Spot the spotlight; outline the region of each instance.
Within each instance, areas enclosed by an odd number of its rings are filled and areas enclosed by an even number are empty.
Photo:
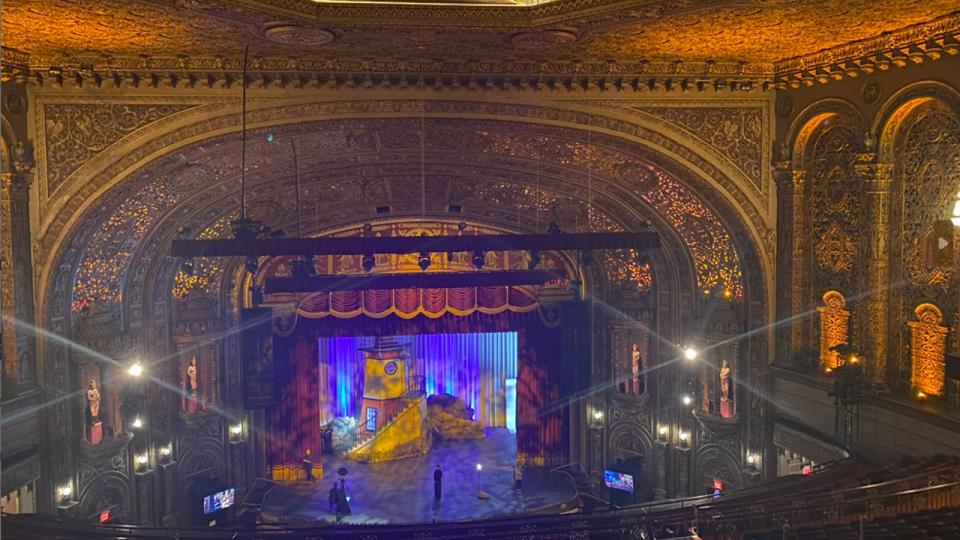
[[[695,360],[698,356],[698,351],[689,345],[684,351],[684,356],[687,360],[691,361]]]
[[[143,373],[143,367],[139,361],[134,363],[128,368],[127,372],[130,376],[135,377],[140,377]]]
[[[690,405],[692,402],[692,398],[690,395],[686,394],[684,395],[683,395],[681,399],[683,404],[686,405]]]
[[[472,259],[473,266],[478,270],[482,269],[485,263],[485,257],[483,251],[474,251]]]
[[[371,272],[375,266],[375,259],[373,254],[365,254],[362,259],[362,268],[367,272]]]
[[[254,257],[247,257],[245,261],[245,268],[249,273],[254,274],[258,271],[258,260]]]
[[[429,268],[431,264],[430,255],[428,252],[420,252],[418,259],[418,265],[421,270],[425,271]]]
[[[194,273],[194,263],[192,259],[186,259],[182,264],[180,269],[182,273],[188,276],[192,276]]]
[[[530,253],[530,259],[528,263],[528,269],[531,270],[535,269],[539,265],[541,256],[539,250],[532,250]]]
[[[256,285],[251,287],[251,292],[252,300],[254,305],[261,305],[264,301],[264,295],[262,286]]]
[[[482,471],[482,464],[478,463],[476,465],[476,470],[478,471]]]
[[[143,423],[142,419],[139,416],[135,417],[131,425],[133,428],[138,429],[143,427]]]
[[[459,232],[462,233],[467,228],[467,224],[464,222],[462,221],[458,223],[457,227]]]

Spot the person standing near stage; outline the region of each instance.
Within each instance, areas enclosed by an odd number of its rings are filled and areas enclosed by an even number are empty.
[[[335,480],[331,489],[330,489],[328,497],[329,507],[331,511],[335,511],[337,507],[339,496],[338,488]]]
[[[340,487],[337,494],[337,509],[338,521],[343,516],[351,514],[351,511],[349,501],[346,490],[345,481],[342,477],[340,480]]]
[[[305,473],[305,481],[314,481],[315,479],[313,475],[313,462],[311,456],[312,452],[310,449],[306,449],[304,457],[302,462]]]
[[[442,478],[443,474],[440,465],[437,465],[434,472],[434,489],[435,501],[441,501],[442,484]]]

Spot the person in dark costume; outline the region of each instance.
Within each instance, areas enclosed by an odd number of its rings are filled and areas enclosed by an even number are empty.
[[[337,521],[340,521],[343,516],[350,515],[351,511],[346,491],[345,480],[341,478],[340,485],[337,495]]]
[[[339,493],[336,481],[334,482],[329,492],[328,499],[330,511],[336,510],[339,497]]]
[[[439,464],[437,465],[434,474],[434,489],[435,501],[441,501],[442,483],[442,478],[443,474]]]

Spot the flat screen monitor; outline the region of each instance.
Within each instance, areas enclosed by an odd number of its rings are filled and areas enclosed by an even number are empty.
[[[235,488],[230,488],[204,497],[203,504],[204,514],[211,514],[223,510],[232,506],[235,501]]]
[[[609,470],[604,470],[604,477],[605,483],[608,488],[632,493],[634,489],[634,485],[633,476],[628,474]]]

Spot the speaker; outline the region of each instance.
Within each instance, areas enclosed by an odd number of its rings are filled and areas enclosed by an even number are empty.
[[[241,342],[241,355],[243,362],[243,380],[245,409],[253,409],[270,407],[276,404],[276,397],[272,329],[272,310],[268,308],[252,308],[243,310],[241,317],[241,323],[243,327]]]
[[[946,355],[945,357],[946,377],[955,380],[960,380],[960,356],[952,355]]]
[[[591,381],[591,332],[589,303],[581,301],[569,301],[561,303],[560,307],[561,349],[558,387],[562,398],[571,396],[589,389]]]

